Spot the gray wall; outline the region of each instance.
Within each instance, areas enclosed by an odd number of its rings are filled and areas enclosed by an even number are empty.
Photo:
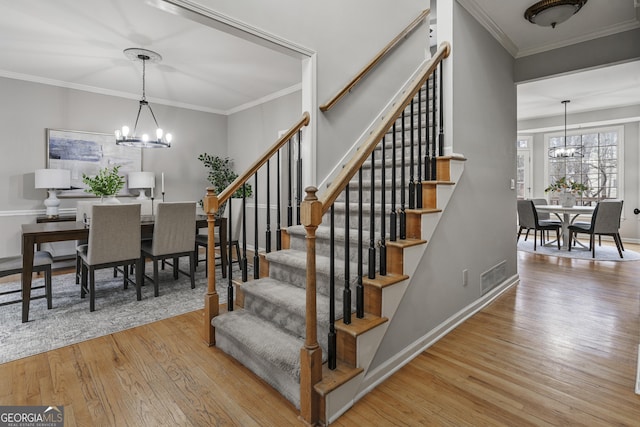
[[[515,177],[516,92],[513,80],[513,59],[486,30],[455,1],[453,7],[453,28],[452,53],[445,65],[453,69],[453,125],[454,129],[453,152],[465,154],[467,160],[464,173],[448,206],[431,240],[373,363],[374,368],[401,350],[409,347],[451,316],[471,304],[481,296],[480,274],[506,259],[506,277],[517,274],[514,231],[516,226],[515,192],[509,189],[509,180]],[[462,284],[463,269],[468,269],[469,281],[466,287]]]
[[[2,240],[0,247],[0,256],[15,255],[21,253],[20,236],[20,224],[34,222],[36,215],[44,213],[43,200],[47,197],[46,190],[34,190],[34,170],[46,167],[45,128],[111,133],[125,122],[134,121],[137,108],[137,101],[7,78],[0,78],[0,127],[3,133],[3,154],[0,158],[0,233]],[[145,150],[142,156],[143,170],[156,172],[158,186],[160,173],[165,172],[166,200],[199,200],[205,192],[206,183],[206,172],[197,159],[197,153],[204,151],[218,150],[226,154],[226,117],[212,114],[154,104],[154,111],[160,123],[168,129],[172,130],[176,138],[171,149]],[[77,199],[62,199],[61,209],[74,208]]]
[[[638,164],[640,157],[640,103],[639,105],[570,114],[567,115],[567,125],[569,130],[578,127],[585,129],[603,126],[597,123],[621,121],[625,123],[612,126],[624,126],[624,153],[622,158],[624,191],[619,197],[625,201],[620,232],[623,239],[629,241],[640,241],[640,231],[639,216],[633,213],[634,208],[640,208],[640,196]],[[545,129],[551,128],[564,129],[564,114],[556,116],[518,121],[518,128],[519,134],[532,136],[531,160],[532,170],[532,197],[548,197],[544,192],[545,184],[545,176],[544,165],[546,154],[544,146],[544,134],[553,132]],[[526,130],[533,130],[530,132],[520,132]]]

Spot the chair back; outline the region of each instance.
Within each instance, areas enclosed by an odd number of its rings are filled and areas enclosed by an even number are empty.
[[[193,251],[195,246],[196,222],[196,206],[194,202],[165,202],[157,204],[157,211],[155,215],[155,220],[152,245],[152,254],[156,256],[161,255]]]
[[[549,212],[541,212],[536,210],[538,216],[538,220],[549,220],[551,219],[550,214]],[[530,199],[534,202],[533,203],[535,206],[548,205],[548,203],[546,199],[542,198],[533,198],[535,199]]]
[[[618,233],[620,225],[620,219],[622,211],[623,202],[618,200],[602,200],[597,205],[592,218],[592,232],[596,234],[607,234]]]
[[[96,204],[91,206],[91,219],[87,253],[87,262],[91,265],[95,265],[140,258],[141,227],[140,222],[140,204]]]
[[[519,222],[519,226],[526,228],[536,228],[537,221],[537,217],[535,212],[534,205],[532,200],[517,200],[517,210]]]

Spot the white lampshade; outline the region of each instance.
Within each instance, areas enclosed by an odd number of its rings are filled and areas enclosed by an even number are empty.
[[[70,172],[69,170],[61,169],[40,169],[35,171],[35,188],[52,189],[69,189],[71,184]]]
[[[140,200],[144,200],[147,198],[145,193],[145,189],[155,187],[155,174],[152,172],[130,172],[128,175],[128,187],[131,189],[140,189],[138,199]]]
[[[57,189],[68,189],[71,185],[70,171],[62,169],[40,169],[35,171],[35,188],[40,189],[47,189],[49,196],[44,202],[46,209],[46,215],[49,217],[57,217],[60,201],[57,197]]]
[[[128,187],[132,189],[140,189],[155,188],[155,174],[152,172],[130,172],[128,175]]]

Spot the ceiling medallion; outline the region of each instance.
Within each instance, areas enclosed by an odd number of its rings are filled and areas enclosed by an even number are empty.
[[[567,20],[581,9],[587,2],[587,0],[544,0],[536,3],[531,6],[525,11],[524,16],[529,22],[545,27],[551,26],[553,29],[557,25]]]

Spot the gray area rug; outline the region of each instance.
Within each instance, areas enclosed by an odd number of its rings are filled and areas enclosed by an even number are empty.
[[[559,251],[556,245],[546,245],[541,247],[538,243],[536,252],[533,249],[533,243],[531,235],[527,241],[523,241],[523,237],[521,237],[518,243],[518,250],[533,253],[551,256],[576,259],[593,260],[591,251],[585,248],[575,247],[570,251],[563,248]],[[624,258],[620,258],[616,247],[607,245],[598,246],[597,239],[596,240],[595,261],[636,261],[640,260],[640,254],[636,252],[626,249],[623,253]]]
[[[29,322],[21,323],[21,303],[0,307],[0,363],[3,363],[138,326],[203,308],[207,285],[204,263],[200,263],[195,275],[196,289],[191,289],[188,277],[181,274],[174,282],[170,266],[160,274],[160,296],[153,297],[153,285],[149,283],[142,287],[142,300],[137,302],[135,287],[131,284],[125,291],[121,274],[114,280],[112,268],[96,271],[96,311],[89,312],[89,298],[81,299],[79,286],[75,284],[75,274],[54,275],[52,279],[53,299],[53,309],[47,310],[45,298],[31,300]],[[222,278],[217,266],[216,286],[220,303],[226,303],[228,280]],[[20,289],[20,282],[0,284],[2,290]],[[43,276],[34,276],[33,287],[43,284]],[[0,302],[16,299],[19,294],[0,297]],[[241,277],[236,263],[234,265],[234,280]],[[33,291],[34,296],[43,294],[44,288]],[[148,275],[153,271],[151,265],[147,264],[146,271]]]

